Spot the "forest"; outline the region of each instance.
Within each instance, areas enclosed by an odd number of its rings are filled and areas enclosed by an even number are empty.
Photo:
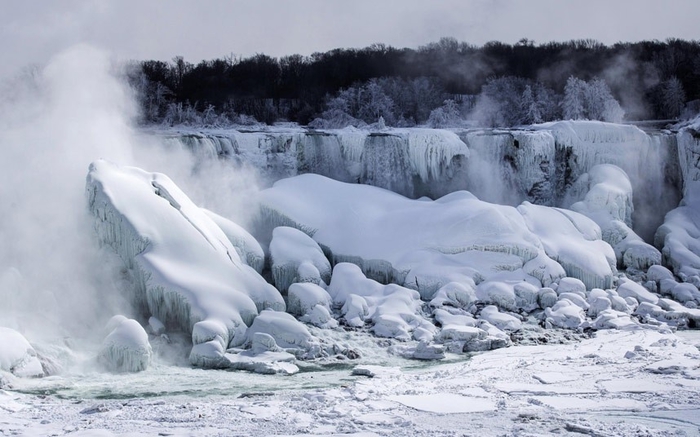
[[[141,123],[146,124],[221,126],[241,124],[292,122],[317,128],[337,128],[368,125],[453,127],[466,126],[504,127],[543,122],[558,119],[588,119],[614,122],[648,120],[674,120],[695,115],[700,109],[700,42],[674,39],[605,45],[592,39],[538,44],[525,38],[512,45],[496,41],[477,46],[451,38],[444,39],[415,49],[376,44],[360,49],[337,49],[308,56],[292,55],[276,58],[261,54],[248,57],[227,56],[192,64],[179,55],[168,61],[157,60],[135,61],[129,64],[125,73],[138,98]]]

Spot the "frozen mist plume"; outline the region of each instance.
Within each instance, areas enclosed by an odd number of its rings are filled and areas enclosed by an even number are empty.
[[[89,163],[97,157],[123,162],[131,160],[129,119],[134,110],[126,89],[109,73],[110,61],[105,53],[82,44],[57,55],[43,68],[29,70],[1,90],[0,146],[4,155],[0,165],[3,181],[0,187],[2,218],[0,222],[0,300],[0,325],[16,328],[30,337],[63,336],[89,331],[106,306],[113,306],[108,288],[115,286],[109,279],[115,276],[116,264],[105,262],[92,240],[84,198],[84,179]]]
[[[0,325],[17,329],[31,340],[49,340],[53,337],[103,335],[102,328],[109,317],[117,313],[136,315],[121,298],[125,285],[120,279],[120,265],[114,254],[97,247],[84,196],[86,175],[90,162],[100,158],[126,165],[138,165],[150,170],[168,173],[198,204],[238,220],[231,212],[247,209],[239,202],[234,205],[228,200],[232,189],[244,186],[247,193],[256,190],[252,175],[239,172],[234,177],[217,163],[196,163],[186,151],[163,151],[160,145],[137,133],[131,126],[136,114],[136,107],[126,83],[119,79],[118,70],[107,53],[87,45],[77,45],[55,56],[42,68],[27,68],[9,83],[0,84],[0,146],[4,152],[0,167],[3,182],[0,186],[0,242]]]

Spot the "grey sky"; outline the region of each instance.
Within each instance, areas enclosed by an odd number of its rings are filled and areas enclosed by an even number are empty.
[[[206,0],[44,0],[0,0],[3,12],[0,16],[0,51],[3,55],[0,77],[30,62],[43,63],[55,53],[76,43],[85,42],[107,49],[119,58],[168,60],[179,54],[192,63],[229,54],[244,55],[263,53],[278,56],[295,53],[307,54],[339,47],[364,47],[377,41],[400,47],[414,47],[449,36],[476,44],[496,40],[512,43],[524,37],[540,42],[586,38],[594,38],[605,43],[669,38],[700,39],[700,28],[696,22],[700,12],[700,0],[431,0]]]

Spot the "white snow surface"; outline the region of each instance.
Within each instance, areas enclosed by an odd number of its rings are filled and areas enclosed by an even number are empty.
[[[406,435],[421,436],[475,434],[487,436],[508,435],[547,435],[696,436],[700,423],[696,399],[700,389],[697,348],[673,335],[639,328],[631,332],[605,331],[580,342],[508,348],[474,355],[471,360],[410,370],[379,365],[371,366],[373,377],[352,376],[349,368],[328,373],[315,372],[284,376],[255,377],[249,374],[243,379],[206,396],[176,394],[127,399],[104,397],[82,399],[80,390],[68,387],[65,398],[39,396],[26,392],[52,386],[57,380],[21,380],[15,391],[0,391],[0,429],[10,434],[37,436],[69,433],[80,436],[232,435],[263,436],[340,435],[359,436]],[[158,372],[149,370],[136,375],[112,375],[111,386],[134,390],[141,385],[148,391],[165,382]],[[182,385],[183,390],[208,390],[237,375],[227,372],[208,379],[209,372],[204,372],[196,386]],[[168,385],[182,384],[182,377],[169,372]]]
[[[435,201],[413,200],[375,187],[342,183],[321,176],[309,174],[283,180],[261,193],[261,221],[268,226],[283,224],[293,226],[305,232],[331,251],[335,262],[348,261],[358,264],[368,277],[385,282],[395,282],[420,291],[422,297],[430,299],[441,286],[454,281],[463,282],[467,277],[479,282],[504,270],[521,270],[547,285],[566,274],[582,279],[588,287],[610,287],[615,269],[615,257],[612,248],[601,240],[601,229],[591,220],[575,212],[532,205],[525,203],[518,208],[482,202],[466,191],[452,193]]]

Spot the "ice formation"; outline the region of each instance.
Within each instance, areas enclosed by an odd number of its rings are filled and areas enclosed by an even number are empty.
[[[11,373],[17,376],[24,377],[37,377],[44,376],[44,372],[40,361],[35,350],[22,334],[12,329],[4,327],[0,327],[0,377],[2,371]]]
[[[673,210],[667,214],[664,223],[658,230],[655,236],[655,245],[662,248],[664,263],[668,265],[673,269],[674,273],[683,279],[687,279],[696,276],[700,276],[700,250],[697,246],[700,233],[700,217],[698,213],[700,206],[700,182],[695,181],[687,183],[686,194],[678,208]]]
[[[225,132],[187,137],[189,149],[203,148],[205,156],[236,160],[265,168],[270,180],[284,178],[260,194],[260,212],[254,232],[262,245],[242,227],[216,214],[196,207],[166,176],[95,162],[88,177],[88,196],[100,241],[113,247],[130,270],[135,283],[133,301],[154,334],[173,329],[192,333],[191,364],[201,367],[237,368],[270,373],[294,373],[294,360],[326,356],[330,351],[304,324],[326,329],[343,326],[366,329],[378,336],[414,342],[394,349],[399,355],[423,359],[444,357],[444,352],[480,351],[510,345],[510,332],[524,330],[525,315],[534,315],[544,326],[571,329],[628,329],[643,321],[659,328],[695,324],[699,312],[700,258],[695,252],[693,164],[686,156],[674,160],[676,141],[671,135],[646,133],[634,127],[592,122],[559,122],[512,130],[472,130],[452,132],[426,129],[310,131]],[[658,251],[633,230],[649,205],[657,205],[657,216],[666,210],[682,183],[685,194],[683,206],[671,212],[657,234]],[[463,188],[469,188],[485,198],[517,206],[487,203]],[[262,279],[261,274],[270,275],[281,294]],[[696,141],[679,135],[679,145]],[[682,167],[682,178],[668,177]],[[663,262],[673,268],[673,273],[657,265]],[[282,296],[286,293],[288,315]]]
[[[298,282],[329,283],[331,274],[331,265],[322,250],[314,240],[300,230],[285,226],[281,226],[274,229],[272,233],[272,240],[269,247],[272,267],[272,273],[275,285],[280,292],[285,293],[291,284]]]
[[[593,167],[589,172],[581,176],[574,184],[569,193],[569,202],[580,199],[571,205],[571,209],[585,215],[593,220],[601,227],[603,240],[609,243],[615,251],[618,265],[642,271],[653,265],[661,263],[661,254],[657,249],[646,242],[632,230],[633,199],[632,186],[626,173],[618,167],[611,164],[602,164]]]
[[[574,212],[526,204],[516,208],[482,202],[467,192],[454,192],[435,201],[412,200],[376,187],[341,183],[316,175],[304,175],[280,181],[261,193],[261,227],[272,227],[282,223],[296,227],[310,235],[330,252],[334,263],[348,261],[357,264],[368,277],[384,283],[393,282],[419,291],[424,299],[431,299],[438,289],[449,282],[464,282],[468,278],[477,283],[504,271],[520,271],[540,285],[548,285],[567,274],[582,279],[589,286],[611,287],[615,261],[613,250],[601,238],[600,228],[588,218]],[[548,227],[552,220],[562,228],[558,234],[556,226]]]
[[[264,310],[255,319],[247,332],[247,344],[252,345],[258,334],[267,334],[273,339],[276,345],[300,358],[314,358],[319,356],[323,353],[319,340],[311,334],[305,325],[297,320],[290,314],[283,312],[268,310]]]
[[[316,284],[307,282],[305,283],[295,283],[290,286],[288,292],[288,312],[296,316],[299,316],[301,321],[322,328],[334,328],[338,326],[337,322],[333,318],[331,314],[331,298],[327,291]]]
[[[121,372],[139,372],[147,369],[151,361],[153,355],[151,346],[149,342],[148,335],[142,326],[136,321],[132,319],[122,318],[115,320],[114,318],[110,321],[110,325],[116,325],[103,341],[98,357],[98,361],[108,369],[112,371]]]
[[[137,168],[117,166],[102,160],[91,164],[87,180],[87,192],[89,208],[95,218],[95,229],[100,242],[113,248],[130,271],[134,281],[132,300],[138,311],[158,318],[167,328],[190,333],[199,321],[214,320],[226,327],[226,332],[222,333],[225,347],[244,343],[246,327],[263,309],[285,310],[283,297],[251,267],[242,262],[236,250],[225,234],[208,215],[200,209],[165,175],[148,173]]]
[[[419,340],[431,336],[434,327],[418,314],[421,305],[418,292],[393,284],[383,285],[373,280],[366,278],[358,266],[350,263],[339,263],[334,267],[332,279],[328,289],[334,305],[339,306],[347,324],[351,326],[361,327],[366,323],[371,323],[371,331],[378,336],[408,340],[412,338]]]
[[[242,226],[211,211],[201,208],[214,222],[223,232],[228,238],[231,244],[236,250],[241,260],[261,274],[265,263],[265,254],[259,242],[246,230]]]
[[[616,272],[615,263],[615,255],[611,247],[602,240],[602,233],[599,226],[594,222],[586,217],[573,211],[536,205],[525,202],[517,208],[524,218],[529,229],[540,238],[546,254],[560,264],[569,276],[580,279],[589,288],[608,288],[612,286],[613,276]]]

